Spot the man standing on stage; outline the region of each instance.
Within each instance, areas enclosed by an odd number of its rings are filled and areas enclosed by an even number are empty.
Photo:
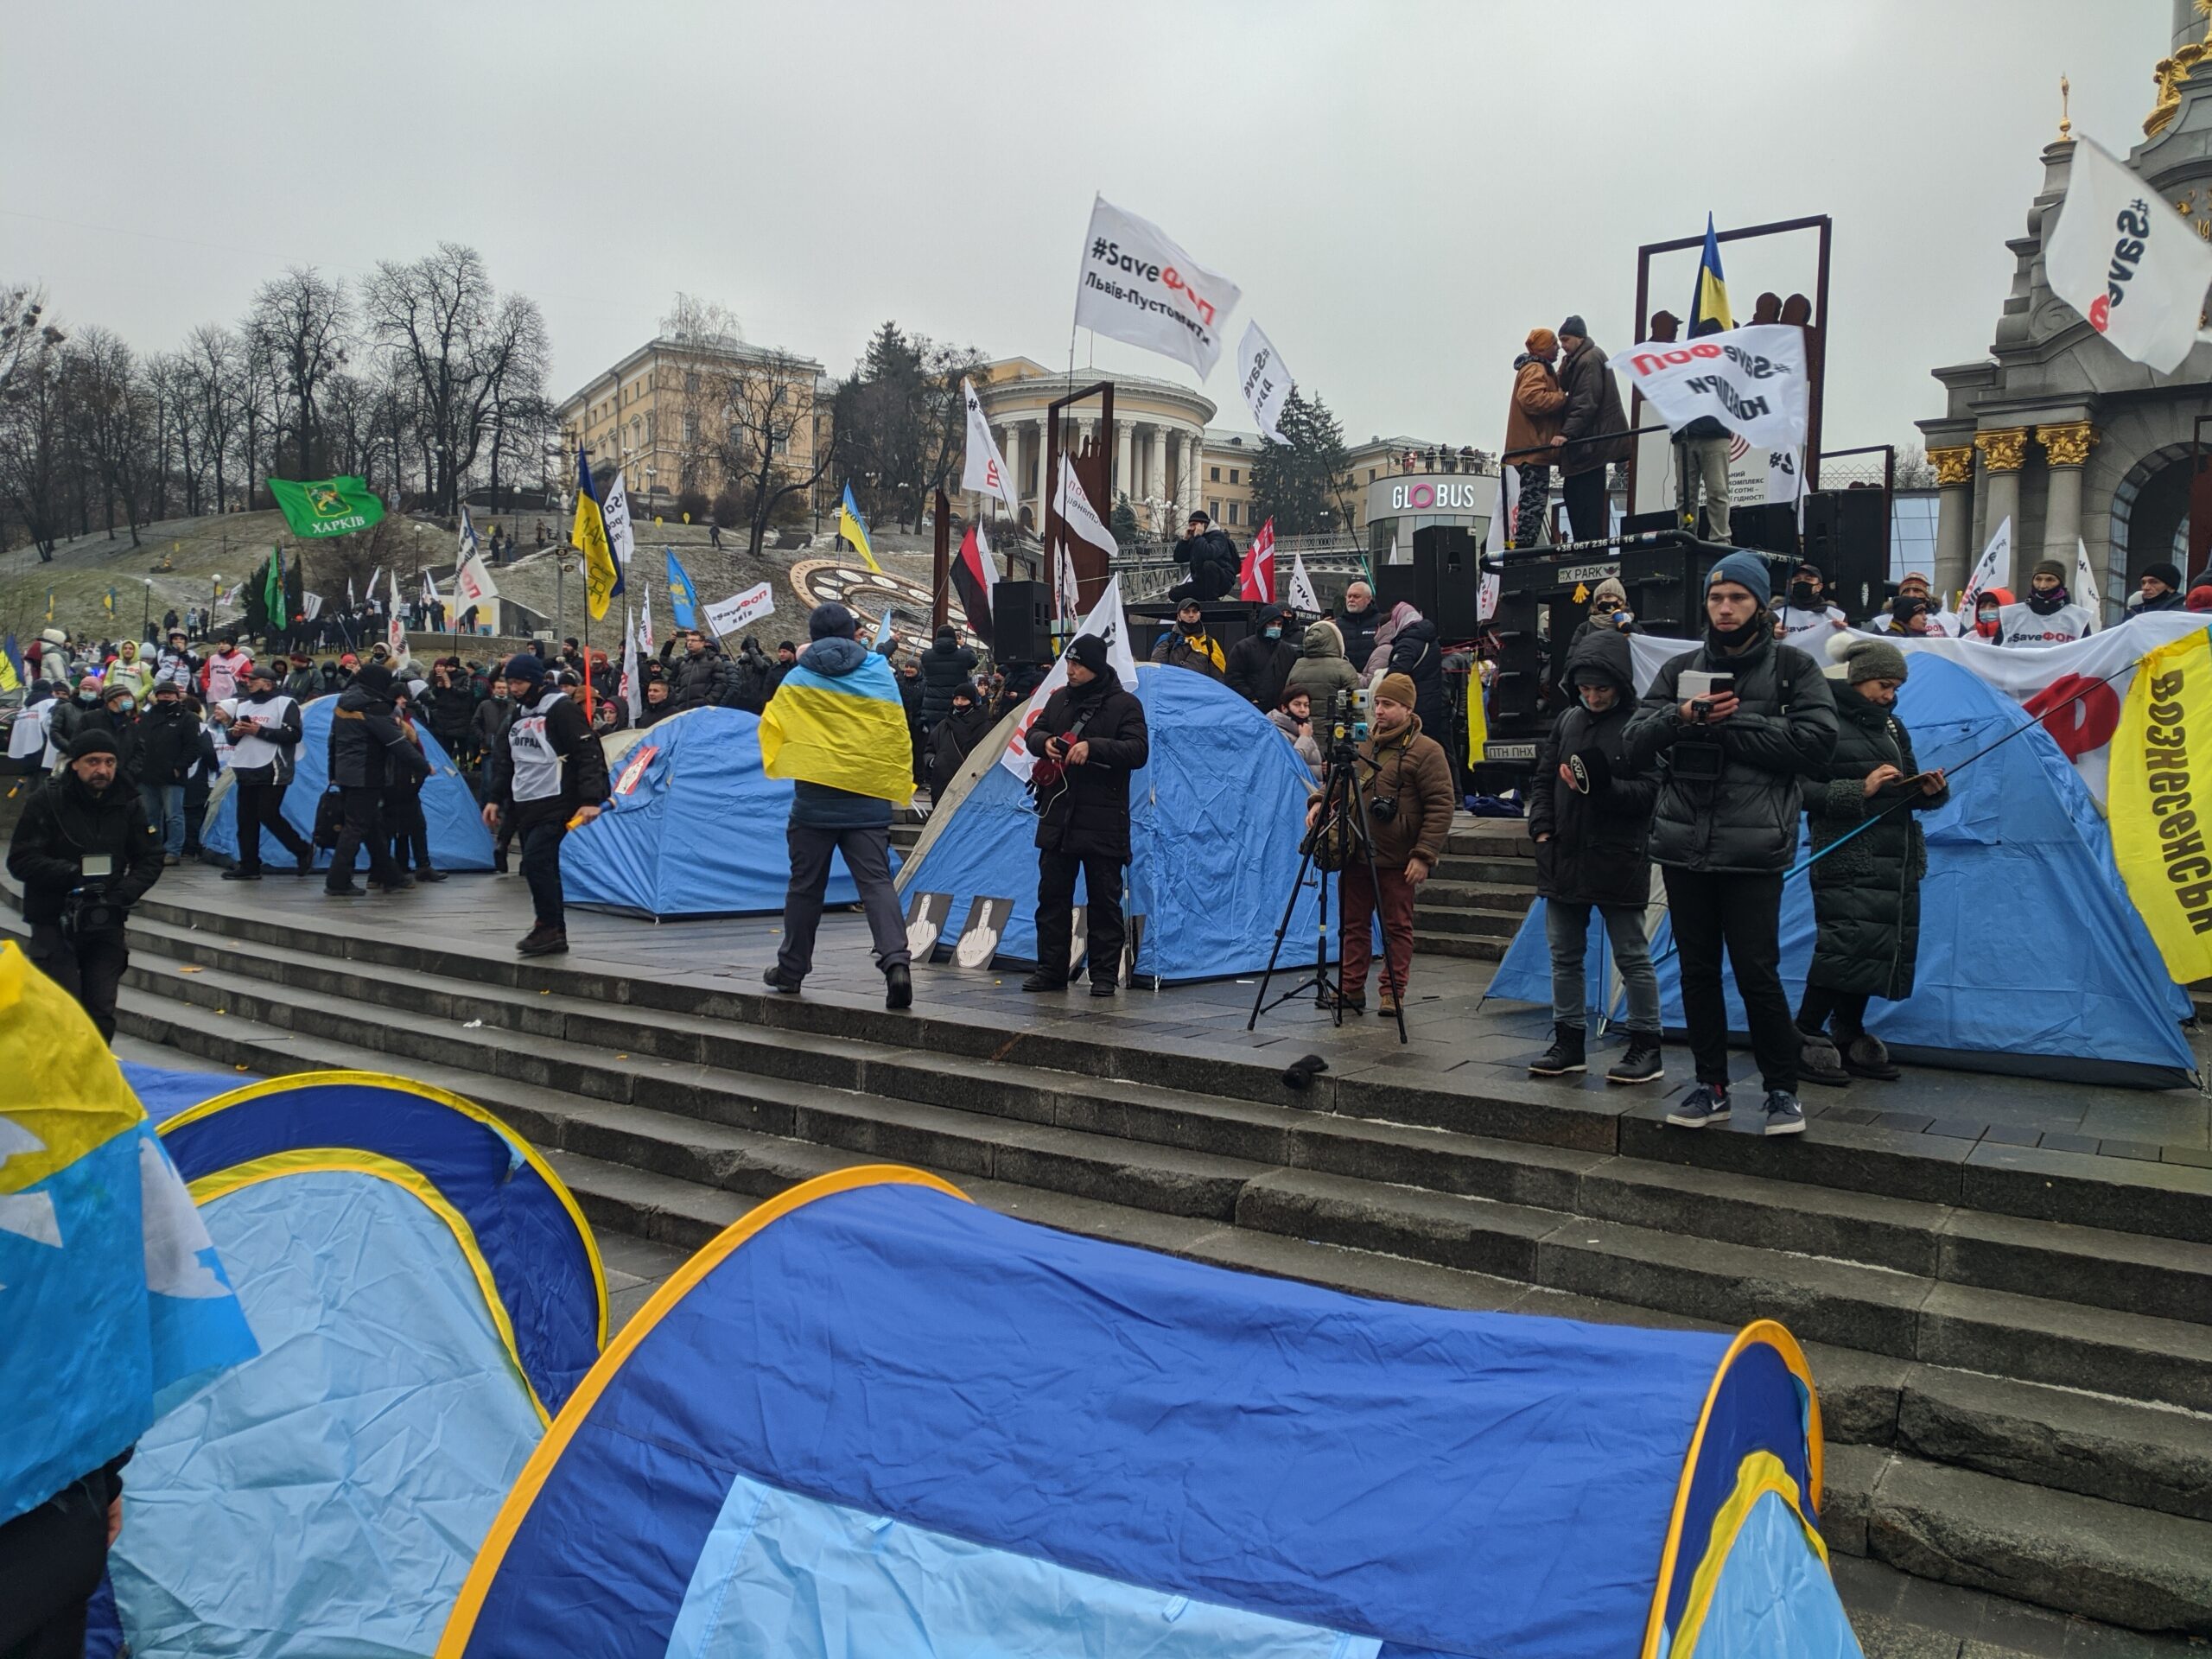
[[[1122,688],[1100,636],[1081,633],[1066,650],[1068,683],[1052,696],[1025,739],[1033,756],[1064,768],[1055,783],[1031,780],[1039,801],[1039,880],[1036,909],[1037,969],[1022,982],[1025,992],[1065,989],[1071,974],[1073,890],[1079,872],[1086,883],[1089,975],[1092,996],[1115,995],[1127,935],[1122,910],[1124,868],[1130,860],[1129,777],[1147,762],[1149,746],[1144,709],[1134,690]]]
[[[1611,465],[1627,459],[1630,448],[1625,413],[1605,353],[1589,338],[1583,317],[1573,314],[1565,319],[1556,334],[1562,356],[1558,381],[1567,399],[1554,446],[1559,450],[1563,497],[1573,539],[1582,541],[1603,538],[1610,533],[1608,479]]]
[[[521,870],[531,893],[535,915],[534,928],[517,944],[518,953],[526,956],[566,953],[565,911],[560,864],[561,842],[568,830],[588,823],[598,817],[611,792],[603,748],[579,705],[547,678],[544,664],[534,653],[517,653],[503,671],[516,709],[494,753],[482,815],[487,827],[499,830],[503,814],[512,816],[514,832],[522,842]]]

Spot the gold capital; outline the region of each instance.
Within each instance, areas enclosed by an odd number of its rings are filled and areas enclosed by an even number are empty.
[[[1950,486],[1971,484],[1972,480],[1974,448],[1970,443],[1953,447],[1929,447],[1925,452],[1929,461],[1936,467],[1938,486]]]
[[[1986,430],[1977,433],[1972,446],[1981,454],[1985,470],[1991,473],[2016,471],[2023,466],[2029,428],[2018,428]]]
[[[2051,467],[2080,467],[2085,463],[2091,446],[2098,441],[2099,435],[2089,423],[2085,421],[2037,426],[2036,436],[2045,450],[2048,462]]]

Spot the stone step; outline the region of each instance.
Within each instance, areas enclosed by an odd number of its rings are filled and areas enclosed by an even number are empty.
[[[1428,917],[1418,917],[1414,936],[1416,963],[1421,955],[1445,956],[1496,962],[1501,960],[1511,939],[1513,929],[1509,928],[1503,935],[1482,935],[1446,931],[1432,925]]]
[[[1873,1265],[1929,1279],[2026,1294],[2170,1319],[2212,1321],[2212,1246],[1966,1211],[1932,1203],[1815,1188],[1756,1176],[1674,1166],[1429,1127],[1401,1127],[1338,1113],[1229,1101],[1002,1062],[986,1066],[923,1051],[806,1036],[695,1015],[658,1014],[648,1022],[575,997],[360,972],[353,965],[238,954],[188,929],[134,922],[133,944],[173,960],[264,980],[289,997],[312,994],[346,1008],[379,1003],[424,1019],[464,1022],[698,1065],[748,1078],[767,1077],[1144,1141],[1182,1150],[1578,1213],[1663,1231]]]
[[[1033,1121],[1013,1122],[952,1107],[790,1081],[764,1096],[754,1073],[664,1057],[665,1075],[587,1042],[533,1031],[405,1025],[377,1018],[352,1002],[303,994],[212,969],[190,976],[134,966],[132,985],[276,1028],[395,1054],[404,1069],[428,1062],[641,1109],[642,1115],[601,1155],[706,1182],[698,1140],[715,1126],[1173,1214],[1391,1254],[1732,1325],[1774,1316],[1810,1341],[2212,1410],[2212,1327],[1929,1280],[1888,1268],[1680,1235],[1491,1198],[1440,1192]]]
[[[1532,860],[1489,855],[1467,855],[1455,853],[1448,849],[1439,861],[1433,874],[1437,880],[1455,882],[1482,883],[1506,890],[1518,890],[1535,896],[1535,870]]]
[[[1424,912],[1439,906],[1494,912],[1510,914],[1516,923],[1526,914],[1534,896],[1532,888],[1516,888],[1492,882],[1451,880],[1439,877],[1425,882],[1419,890],[1418,906]]]
[[[1502,947],[1511,941],[1522,924],[1522,913],[1449,905],[1429,906],[1424,893],[1416,912],[1416,936],[1449,936],[1464,939],[1478,938],[1496,941]]]

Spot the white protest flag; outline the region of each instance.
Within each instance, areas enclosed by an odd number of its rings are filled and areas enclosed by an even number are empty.
[[[463,561],[478,549],[478,538],[467,505],[464,502],[460,508],[458,555]]]
[[[1288,590],[1291,609],[1309,616],[1318,615],[1322,608],[1308,573],[1303,563],[1302,553],[1294,554]]]
[[[457,568],[454,582],[454,601],[457,608],[462,611],[474,606],[481,611],[498,599],[498,589],[472,537],[467,553]]]
[[[2074,579],[2074,589],[2069,596],[2074,603],[2085,607],[2090,616],[2089,628],[2093,632],[2102,618],[2102,599],[2095,590],[2094,578],[2084,540],[2077,536],[2077,550]]]
[[[1118,574],[1111,578],[1099,600],[1071,639],[1096,634],[1105,641],[1109,664],[1116,671],[1123,688],[1134,693],[1137,685],[1137,665],[1128,646]],[[1067,658],[1065,650],[1028,701],[1000,763],[1026,783],[1035,764],[1027,745],[1026,737],[1052,694],[1067,683]]]
[[[703,610],[709,626],[719,635],[736,634],[747,625],[774,613],[772,584],[764,581],[725,600],[707,605]]]
[[[627,709],[630,721],[633,726],[642,720],[643,705],[636,633],[631,613],[626,606],[625,641],[620,690]]]
[[[1262,434],[1271,442],[1288,445],[1290,442],[1278,430],[1281,412],[1294,388],[1291,374],[1256,322],[1249,321],[1238,349],[1239,387]]]
[[[2094,141],[2075,139],[2067,188],[2056,227],[2046,231],[2043,252],[2048,285],[2122,353],[2161,372],[2171,373],[2181,365],[2199,337],[2199,320],[2212,279],[2212,250],[2158,193]]]
[[[648,658],[654,652],[656,643],[651,606],[650,583],[646,582],[643,586],[638,636],[641,650]]]
[[[431,572],[426,569],[422,572],[423,586],[422,598],[427,603],[435,603],[442,598]]]
[[[961,390],[966,413],[966,445],[962,489],[996,498],[1014,515],[1019,515],[1019,504],[1010,473],[991,435],[989,424],[979,398],[967,378],[963,377]]]
[[[390,655],[395,663],[405,658],[408,653],[407,631],[395,568],[389,576],[391,596],[387,626],[387,645]]]
[[[1402,556],[1399,538],[1394,528],[1393,538],[1389,552],[1385,561],[1387,564],[1394,566],[1411,563],[1411,558]]]
[[[1056,620],[1064,622],[1077,616],[1079,610],[1079,589],[1070,551],[1064,542],[1055,542],[1053,556],[1053,571]]]
[[[634,535],[622,472],[618,467],[606,489],[601,512],[609,546],[620,567],[626,569],[634,553]]]
[[[1112,557],[1120,550],[1112,535],[1092,505],[1075,474],[1071,455],[1064,451],[1061,454],[1059,477],[1055,508],[1070,530]]]
[[[303,591],[302,597],[302,609],[304,619],[312,621],[317,619],[324,602],[322,595]]]
[[[1101,334],[1185,361],[1205,377],[1221,354],[1221,329],[1240,298],[1240,290],[1225,278],[1197,264],[1155,226],[1096,198],[1079,272],[1075,323]]]
[[[1675,344],[1652,342],[1630,349],[1611,361],[1675,432],[1700,416],[1710,416],[1756,446],[1790,450],[1805,442],[1808,422],[1809,391],[1803,330],[1791,324],[1751,325]]]
[[[348,595],[348,610],[359,609],[359,601],[353,577],[349,576],[347,580]],[[372,582],[372,592],[374,587]]]
[[[2003,519],[1990,538],[1963,591],[1960,605],[1962,632],[1972,626],[1977,596],[1988,590],[1999,588],[2010,588],[2012,561],[2011,540],[2011,521],[2009,516]]]

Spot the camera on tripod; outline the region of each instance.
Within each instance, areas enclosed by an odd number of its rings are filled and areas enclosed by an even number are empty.
[[[1356,746],[1368,738],[1372,692],[1363,685],[1349,690],[1340,690],[1332,694],[1330,709],[1330,721],[1332,745]]]

